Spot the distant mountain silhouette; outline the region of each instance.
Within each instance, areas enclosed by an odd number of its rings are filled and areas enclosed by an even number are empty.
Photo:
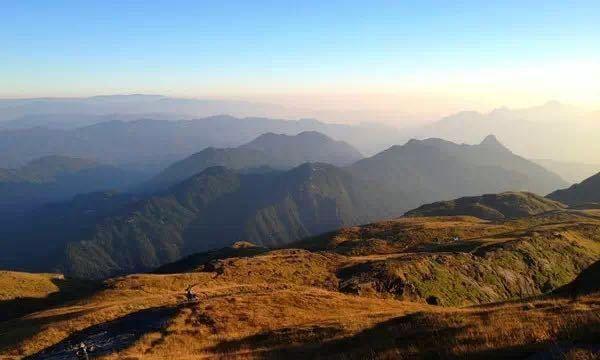
[[[297,120],[283,120],[263,118],[238,118],[223,115],[191,120],[174,121],[143,119],[128,121],[112,120],[76,128],[53,128],[37,127],[25,129],[10,129],[0,130],[0,167],[15,167],[20,166],[36,158],[57,154],[75,157],[92,158],[104,163],[119,165],[134,165],[151,170],[162,169],[171,163],[209,147],[223,148],[236,147],[249,142],[262,134],[269,133],[292,135],[307,131],[317,131],[337,140],[344,141],[358,148],[363,153],[372,154],[395,143],[402,141],[401,135],[397,130],[377,125],[351,125],[328,124],[309,119]]]
[[[461,216],[466,215],[488,220],[494,220],[510,218],[520,218],[535,215],[549,211],[564,209],[566,206],[562,204],[531,193],[521,192],[506,192],[498,194],[486,194],[481,196],[465,197],[454,200],[438,202],[430,204],[423,205],[416,209],[410,211],[405,214],[407,216]]]
[[[59,130],[66,130],[89,126],[103,122],[116,121],[132,121],[142,119],[181,120],[181,115],[165,113],[147,113],[125,114],[117,114],[95,115],[76,113],[53,113],[47,114],[43,113],[41,114],[32,114],[24,115],[13,120],[3,121],[0,122],[0,130],[20,130],[38,127],[43,128]]]
[[[264,134],[250,142],[236,148],[217,149],[211,147],[173,164],[152,179],[148,184],[147,188],[153,188],[169,186],[186,179],[212,166],[222,166],[236,170],[266,167],[277,169],[288,169],[307,162],[320,162],[335,165],[348,165],[362,158],[361,154],[347,143],[334,140],[320,133],[312,132],[303,132],[294,136],[270,133]]]
[[[48,156],[33,161],[22,167],[15,169],[0,169],[0,211],[3,215],[18,213],[29,210],[48,202],[67,200],[77,194],[102,190],[122,189],[143,179],[143,175],[111,166],[101,164],[91,160],[85,159],[60,156]]]
[[[547,196],[548,198],[559,201],[572,206],[582,205],[592,203],[600,203],[600,172],[578,184],[573,185],[567,189],[559,190],[553,192]]]
[[[597,140],[600,136],[600,113],[591,113],[554,101],[542,105],[529,108],[519,109],[500,108],[485,114],[472,111],[466,111],[451,115],[412,131],[407,131],[412,137],[421,138],[436,137],[459,143],[474,143],[488,134],[495,134],[514,152],[528,158],[552,159],[558,161],[590,163],[595,164],[600,162],[600,144]]]
[[[282,106],[253,102],[204,99],[175,98],[160,95],[131,94],[127,95],[108,95],[78,98],[40,98],[18,99],[0,99],[0,122],[15,120],[23,116],[32,116],[54,114],[91,116],[119,114],[127,115],[149,113],[173,114],[181,117],[185,116],[202,117],[226,113],[241,116],[255,116],[281,112]]]
[[[287,166],[307,162],[323,162],[339,166],[348,165],[362,158],[360,152],[347,143],[342,141],[336,141],[321,133],[314,131],[307,131],[294,136],[283,135],[271,133],[264,134],[247,144],[241,146],[242,149],[249,149],[262,151],[271,154],[282,159]]]

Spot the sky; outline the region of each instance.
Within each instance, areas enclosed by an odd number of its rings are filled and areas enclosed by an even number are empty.
[[[432,117],[460,110],[488,111],[499,106],[524,107],[556,100],[592,109],[600,109],[600,1],[250,1],[68,1],[64,0],[42,1],[3,1],[0,16],[0,97],[81,96],[104,94],[146,93],[188,97],[231,98],[266,102],[331,111],[362,112],[367,116],[401,116]]]

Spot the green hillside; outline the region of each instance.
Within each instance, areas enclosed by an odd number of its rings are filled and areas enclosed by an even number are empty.
[[[377,186],[387,197],[396,203],[395,211],[405,212],[422,204],[464,196],[511,191],[527,191],[543,194],[566,185],[561,178],[538,165],[515,154],[498,142],[494,136],[488,136],[483,142],[477,145],[457,144],[440,139],[412,140],[402,146],[395,146],[370,158],[359,160],[348,169],[354,175]],[[409,196],[403,203],[393,199],[398,191]]]
[[[54,228],[54,238],[43,237],[44,242],[53,244],[53,259],[44,259],[46,266],[77,277],[95,278],[138,271],[146,271],[196,252],[222,247],[240,241],[247,241],[263,246],[279,246],[312,235],[329,231],[344,226],[370,221],[383,215],[378,206],[378,195],[366,185],[356,181],[343,170],[324,164],[305,164],[289,171],[254,174],[242,174],[220,167],[213,167],[173,187],[163,194],[134,202],[125,203],[126,207],[116,208],[114,214],[77,227],[67,224],[64,229]]]
[[[416,209],[409,211],[404,215],[411,216],[455,216],[462,215],[478,217],[482,219],[493,220],[508,218],[516,218],[539,214],[544,212],[563,209],[566,206],[558,202],[530,193],[522,192],[507,192],[498,194],[488,194],[480,196],[469,197],[465,197],[454,200],[439,202],[423,205]]]

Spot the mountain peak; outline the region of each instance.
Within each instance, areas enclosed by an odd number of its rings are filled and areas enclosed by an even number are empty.
[[[500,147],[505,148],[503,144],[499,142],[499,141],[495,135],[491,134],[487,136],[486,137],[486,138],[479,144],[483,146],[494,147]]]

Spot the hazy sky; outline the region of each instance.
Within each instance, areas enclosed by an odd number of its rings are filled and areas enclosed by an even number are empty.
[[[192,97],[231,97],[314,107],[324,110],[364,111],[434,115],[462,109],[487,110],[501,105],[516,106],[536,105],[551,99],[600,109],[600,1],[328,1],[59,1],[21,1],[3,1],[0,13],[0,97],[73,96],[118,93],[151,93]]]

